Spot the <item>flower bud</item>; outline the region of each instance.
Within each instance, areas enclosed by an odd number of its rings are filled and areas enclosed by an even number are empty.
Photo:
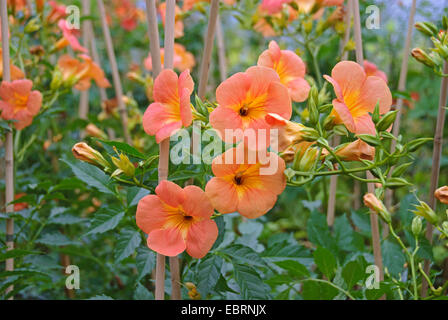
[[[437,199],[442,203],[444,204],[448,204],[448,186],[444,186],[436,190],[434,194]]]
[[[372,193],[366,193],[363,198],[364,204],[368,207],[374,212],[378,214],[386,223],[390,223],[391,222],[391,218],[390,214],[382,202]]]
[[[113,176],[116,175],[120,174],[122,171],[126,176],[133,177],[135,174],[135,167],[133,164],[126,155],[120,153],[119,158],[113,157],[111,157],[112,161],[114,164],[118,169],[113,174]]]
[[[430,223],[434,225],[438,223],[438,218],[434,211],[424,202],[423,201],[419,201],[419,205],[414,206],[416,210],[411,211],[413,212],[413,213],[424,218]]]
[[[302,139],[306,141],[311,142],[316,141],[320,137],[318,132],[315,129],[307,127],[304,127],[301,131],[302,135]]]
[[[434,24],[427,22],[418,22],[415,24],[415,28],[422,33],[428,36],[432,36],[436,34],[438,30]]]
[[[75,144],[72,149],[72,152],[75,157],[79,160],[95,165],[101,168],[108,168],[109,164],[101,154],[96,150],[92,148],[84,142],[80,142],[80,143]]]
[[[307,172],[313,167],[316,160],[319,152],[318,148],[310,147],[314,143],[306,142],[302,142],[296,146],[295,155],[293,166],[293,169],[299,171]]]
[[[424,51],[420,48],[415,48],[411,51],[411,55],[418,61],[422,63],[431,68],[435,66],[436,64],[430,56]]]
[[[422,221],[421,217],[417,216],[415,216],[412,221],[411,229],[414,236],[416,238],[419,236],[422,230]]]
[[[100,129],[95,125],[91,123],[92,124],[88,124],[85,129],[86,133],[90,136],[98,138],[107,138],[107,135]]]
[[[391,127],[395,120],[398,112],[398,110],[394,110],[387,113],[377,122],[376,127],[378,132],[385,131],[389,129]]]
[[[27,33],[32,33],[39,30],[41,27],[40,23],[39,25],[39,21],[37,18],[33,18],[27,23],[24,29],[24,32]]]

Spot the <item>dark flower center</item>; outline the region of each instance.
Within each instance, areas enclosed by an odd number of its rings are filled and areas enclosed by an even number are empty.
[[[190,221],[194,218],[191,216],[184,216],[184,218],[186,221]]]
[[[247,106],[245,104],[239,111],[240,115],[243,116],[247,116],[249,112],[249,110]]]

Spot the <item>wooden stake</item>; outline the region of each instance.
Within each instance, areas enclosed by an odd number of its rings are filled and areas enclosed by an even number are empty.
[[[333,226],[335,218],[336,195],[337,187],[338,175],[334,175],[330,177],[330,186],[328,202],[327,209],[327,223],[329,227]],[[346,27],[344,37],[341,42],[341,60],[344,61],[348,59],[348,51],[343,51],[350,38],[352,11],[352,0],[348,0],[346,12],[344,20]],[[333,146],[336,146],[340,144],[341,140],[340,136],[334,136],[333,141]]]
[[[118,104],[118,108],[121,118],[125,141],[129,144],[133,143],[132,142],[128,128],[128,117],[126,107],[123,100],[123,91],[117,63],[115,55],[111,36],[109,28],[107,23],[106,14],[104,6],[103,0],[97,0],[97,4],[101,19],[102,28],[104,37],[108,56],[111,68],[114,86],[117,100]]]
[[[436,128],[434,138],[434,142],[432,162],[431,181],[429,199],[429,206],[435,211],[437,202],[434,193],[438,186],[440,170],[441,154],[442,154],[443,132],[445,121],[447,99],[448,93],[448,77],[443,77],[441,83],[439,104]],[[427,222],[426,231],[426,237],[432,245],[433,240],[433,226]],[[426,297],[428,286],[426,279],[422,279],[422,288],[421,293],[422,297]],[[429,274],[430,268],[430,261],[425,259],[424,268],[425,274]],[[448,63],[445,60],[443,70],[444,75],[448,73]]]
[[[374,256],[375,265],[379,268],[380,272],[380,281],[384,280],[384,275],[382,259],[381,250],[379,230],[378,218],[376,213],[371,212],[370,217],[372,237],[372,241]],[[362,39],[361,26],[359,4],[359,0],[353,0],[354,28],[354,32],[356,44],[356,60],[362,67],[364,64],[363,50]],[[368,183],[368,193],[374,193],[375,187],[373,183]],[[373,175],[369,172],[367,172],[367,179],[374,179]]]
[[[81,91],[78,112],[80,119],[87,119],[88,112],[89,108],[89,90]],[[82,43],[85,48],[88,48],[89,40],[89,20],[85,19],[82,23]],[[82,14],[84,17],[89,16],[90,12],[90,0],[82,0]],[[84,132],[82,135],[84,136]]]
[[[217,18],[216,31],[217,44],[218,54],[219,65],[220,77],[220,81],[222,82],[226,80],[227,76],[227,65],[226,54],[225,41],[221,22],[219,14]]]
[[[11,124],[10,129],[6,134],[5,149],[5,195],[6,213],[11,215],[14,211],[14,205],[10,204],[14,199],[14,166],[13,143],[13,127]],[[1,28],[2,38],[2,48],[3,70],[3,81],[11,82],[10,65],[9,36],[8,14],[7,7],[7,0],[1,0],[0,5]],[[6,241],[7,251],[14,250],[14,221],[12,217],[6,220]],[[14,258],[6,259],[5,271],[14,271]],[[15,288],[11,285],[5,290],[6,294],[10,293]],[[13,300],[13,295],[8,299]]]
[[[150,50],[152,61],[152,70],[154,79],[158,76],[162,68],[161,64],[160,47],[155,0],[146,0],[146,5],[150,46]],[[156,266],[155,300],[164,300],[165,276],[165,256],[157,253]],[[169,157],[169,139],[166,139],[159,144],[159,154],[158,177],[159,182],[167,179],[168,175]]]
[[[205,99],[206,88],[208,80],[208,76],[210,67],[210,63],[212,54],[214,38],[216,27],[218,15],[219,7],[219,0],[211,0],[209,18],[202,59],[200,70],[200,78],[199,83],[198,94],[201,99]]]
[[[403,53],[403,57],[400,74],[398,88],[399,91],[405,91],[406,87],[406,82],[408,70],[408,64],[410,53],[410,49],[412,37],[412,33],[414,25],[414,18],[416,11],[416,0],[413,0],[410,13],[408,24],[407,34]],[[399,136],[403,103],[403,99],[400,97],[397,101],[396,109],[398,112],[393,126],[392,133],[395,136]],[[393,203],[393,189],[387,189],[385,195],[385,204],[388,209],[392,207]],[[383,227],[383,238],[387,238],[389,231],[389,227]],[[391,146],[391,153],[395,152],[396,144],[396,140],[392,139]]]

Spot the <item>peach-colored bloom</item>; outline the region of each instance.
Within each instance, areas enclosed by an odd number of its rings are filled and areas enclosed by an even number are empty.
[[[21,211],[27,209],[29,205],[28,204],[27,202],[21,202],[19,203],[15,203],[14,206],[14,211],[16,212]],[[25,194],[27,193],[19,193],[14,196],[15,201],[20,199],[27,195]]]
[[[270,14],[275,14],[281,11],[282,9],[284,4],[287,3],[291,2],[293,0],[262,0],[260,7],[260,8]]]
[[[22,70],[16,66],[11,63],[10,64],[10,72],[11,80],[14,80],[23,79],[25,76]],[[0,47],[0,76],[2,79],[3,75],[3,61],[2,50]]]
[[[28,126],[32,123],[33,118],[40,110],[42,103],[42,96],[40,92],[36,90],[32,91],[33,82],[27,79],[17,80],[10,82],[3,81],[0,86],[0,103],[1,117],[6,120],[17,120],[14,123],[16,129],[21,130]]]
[[[377,103],[379,102],[380,114],[387,113],[390,109],[392,102],[392,95],[387,85],[384,80],[376,76],[367,76],[364,70],[359,64],[349,61],[344,61],[339,63],[333,68],[331,77],[325,75],[324,78],[332,84],[337,98],[333,100],[333,110],[331,114],[335,116],[335,123],[339,124],[343,123],[349,131],[358,134],[375,134],[376,131],[375,126],[369,114],[373,112]]]
[[[353,161],[370,160],[374,160],[375,154],[375,148],[369,145],[362,140],[358,139],[356,141],[342,145],[335,150],[335,154],[343,161]],[[323,150],[323,154],[327,154],[328,152],[327,150]]]
[[[235,74],[220,84],[216,91],[216,99],[218,103],[218,107],[210,113],[210,123],[215,130],[217,130],[221,137],[226,142],[233,143],[242,140],[242,137],[226,137],[225,131],[228,129],[234,130],[241,129],[243,136],[247,136],[253,133],[257,135],[257,141],[261,143],[257,145],[257,150],[264,141],[259,140],[259,129],[266,129],[266,142],[269,146],[269,133],[270,125],[266,122],[265,118],[268,113],[272,113],[277,114],[286,119],[290,119],[292,112],[291,100],[287,88],[280,83],[280,79],[276,72],[270,68],[257,66],[251,67],[245,72],[240,72]]]
[[[155,135],[157,143],[169,137],[183,126],[188,127],[192,122],[192,113],[190,105],[190,96],[194,88],[194,83],[190,75],[189,70],[182,72],[179,77],[172,69],[164,69],[155,80],[153,91],[154,102],[146,110],[143,117],[143,126],[146,133],[150,135]]]
[[[48,3],[52,9],[46,19],[50,23],[55,23],[59,21],[67,16],[66,10],[66,6],[58,3],[59,2],[53,1],[48,1]]]
[[[173,67],[181,72],[187,69],[192,70],[195,65],[195,60],[193,54],[187,51],[183,45],[175,43],[174,48]],[[152,70],[152,59],[150,53],[144,61],[144,65],[147,70]],[[164,50],[162,47],[160,51],[161,59],[161,64],[163,67],[164,61]]]
[[[62,32],[63,36],[56,44],[55,47],[59,50],[64,48],[69,45],[70,45],[73,50],[78,51],[85,53],[89,52],[88,51],[87,49],[80,44],[78,39],[79,35],[79,31],[75,29],[70,28],[67,21],[63,19],[62,19],[58,21],[58,26]]]
[[[300,142],[304,140],[302,138],[303,134],[303,130],[305,127],[304,125],[287,120],[283,118],[277,114],[273,113],[268,113],[265,118],[266,122],[274,129],[278,129],[278,150],[273,150],[276,151],[283,152],[291,146]]]
[[[440,202],[444,204],[448,204],[448,186],[443,186],[435,191],[435,196]]]
[[[179,38],[183,36],[184,34],[184,26],[183,22],[181,18],[181,14],[182,12],[180,8],[176,5],[175,8],[175,24],[174,29],[175,27],[174,34],[175,38]],[[163,26],[165,26],[166,14],[166,2],[162,2],[158,7],[158,10],[161,16],[162,20]]]
[[[148,234],[147,243],[149,248],[165,256],[175,256],[186,250],[189,255],[195,258],[201,258],[205,256],[212,247],[218,236],[218,229],[216,223],[210,219],[214,211],[212,205],[203,190],[196,186],[187,186],[183,189],[174,183],[164,180],[155,189],[156,195],[147,195],[139,201],[136,214],[136,222],[138,227],[143,231]]]
[[[275,41],[271,41],[269,44],[269,49],[264,51],[259,57],[257,65],[271,68],[275,70],[279,76],[281,83],[285,85],[288,89],[292,100],[298,102],[304,102],[308,97],[310,86],[304,78],[306,71],[306,66],[300,57],[291,50],[281,50]]]
[[[375,76],[379,77],[385,81],[386,83],[388,82],[388,78],[385,72],[382,71],[378,69],[378,67],[374,64],[366,60],[364,60],[364,70],[367,76]]]
[[[212,170],[215,176],[206,185],[205,191],[216,210],[223,214],[227,213],[238,212],[242,215],[251,219],[259,217],[268,212],[275,204],[277,200],[277,196],[282,193],[286,186],[286,179],[284,174],[285,166],[285,161],[273,153],[267,153],[266,158],[263,165],[256,156],[252,164],[250,152],[246,149],[242,161],[238,161],[238,154],[242,151],[240,146],[228,150],[223,154],[215,158],[212,163]],[[276,167],[275,173],[267,174],[263,174],[262,170],[271,167]]]
[[[127,31],[132,31],[137,27],[139,19],[139,12],[134,3],[128,0],[114,0],[114,6],[115,12],[117,16],[120,21],[120,25]]]
[[[110,86],[110,83],[105,76],[104,72],[89,56],[85,55],[79,55],[85,61],[81,61],[68,55],[64,55],[59,58],[58,62],[58,66],[62,73],[64,82],[72,83],[76,83],[75,88],[82,91],[89,89],[91,85],[92,78],[100,88],[106,88]]]

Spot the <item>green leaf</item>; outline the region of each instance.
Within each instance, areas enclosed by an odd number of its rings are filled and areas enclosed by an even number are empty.
[[[137,280],[140,281],[145,275],[150,274],[153,269],[154,269],[156,261],[156,254],[151,250],[150,250],[146,247],[138,247],[137,249],[136,264],[138,272],[138,276]]]
[[[37,251],[33,251],[18,249],[14,249],[4,253],[0,253],[0,262],[4,261],[11,258],[17,258],[29,255],[37,255],[42,253]]]
[[[152,293],[139,282],[138,281],[134,294],[134,300],[154,300],[154,297]]]
[[[111,208],[105,207],[99,210],[95,213],[92,221],[88,231],[85,235],[87,235],[99,233],[103,233],[107,231],[115,228],[124,216],[125,213],[126,212]]]
[[[123,229],[118,237],[115,249],[114,256],[115,262],[117,263],[121,261],[131,255],[140,244],[141,242],[141,237],[139,232],[131,229]]]
[[[48,222],[48,224],[68,225],[79,224],[87,220],[78,216],[73,215],[69,213],[62,213],[50,218]]]
[[[219,251],[225,254],[236,260],[240,263],[245,263],[256,266],[262,267],[266,267],[266,263],[262,260],[258,253],[248,247],[239,244],[235,244],[221,250]]]
[[[92,297],[86,300],[115,300],[109,296],[102,294],[101,295],[97,295]]]
[[[198,266],[197,273],[198,289],[203,299],[206,299],[209,293],[215,286],[221,274],[221,268],[223,264],[223,260],[221,257],[214,255],[210,255],[204,259],[202,259]]]
[[[342,276],[349,290],[359,281],[363,279],[365,275],[361,267],[357,261],[349,261],[344,267],[342,271]]]
[[[256,270],[249,266],[240,264],[233,262],[234,270],[235,280],[239,287],[242,299],[247,300],[264,300],[269,299],[269,295],[263,282]]]
[[[327,249],[322,247],[318,247],[314,252],[313,254],[315,262],[320,271],[329,279],[332,279],[334,275],[337,264],[336,260],[332,253]]]
[[[88,186],[96,187],[100,192],[116,195],[112,184],[108,176],[104,175],[106,174],[98,168],[92,165],[87,164],[79,161],[79,162],[74,163],[66,159],[60,159],[70,167],[77,178],[82,181]]]
[[[382,252],[384,266],[388,268],[388,271],[392,274],[390,275],[396,276],[404,270],[404,265],[406,261],[406,258],[399,245],[389,240],[385,240],[382,244],[381,248]]]
[[[285,260],[281,261],[278,261],[274,263],[283,269],[284,269],[288,271],[288,273],[295,277],[299,278],[308,277],[310,276],[310,274],[306,267],[302,264],[296,261],[292,260]]]
[[[43,236],[36,240],[36,243],[45,244],[43,245],[52,246],[62,246],[75,245],[79,244],[79,242],[71,240],[66,236],[65,235],[58,232],[54,232],[56,233],[47,233],[43,235]]]
[[[149,194],[149,192],[147,189],[136,187],[132,187],[127,189],[127,206],[130,207],[137,205],[140,200],[145,196]]]
[[[223,242],[225,233],[225,224],[224,217],[221,216],[214,219],[214,220],[217,225],[218,229],[218,236],[211,250],[213,250],[219,247],[219,245]]]
[[[338,250],[335,239],[331,235],[326,221],[326,217],[318,211],[312,211],[310,217],[307,222],[307,229],[308,237],[311,242],[317,246],[325,247],[333,252],[337,252]]]
[[[310,281],[304,281],[302,288],[302,295],[305,300],[330,300],[334,298],[338,294],[338,290],[332,286],[327,283],[322,282]]]
[[[115,141],[111,141],[107,140],[97,139],[97,140],[110,146],[114,147],[118,150],[121,151],[126,154],[137,158],[145,160],[147,157],[139,151],[126,143]]]
[[[220,274],[217,282],[214,289],[216,292],[223,293],[229,292],[233,293],[238,294],[238,293],[228,286],[227,281],[222,275],[223,274]]]

